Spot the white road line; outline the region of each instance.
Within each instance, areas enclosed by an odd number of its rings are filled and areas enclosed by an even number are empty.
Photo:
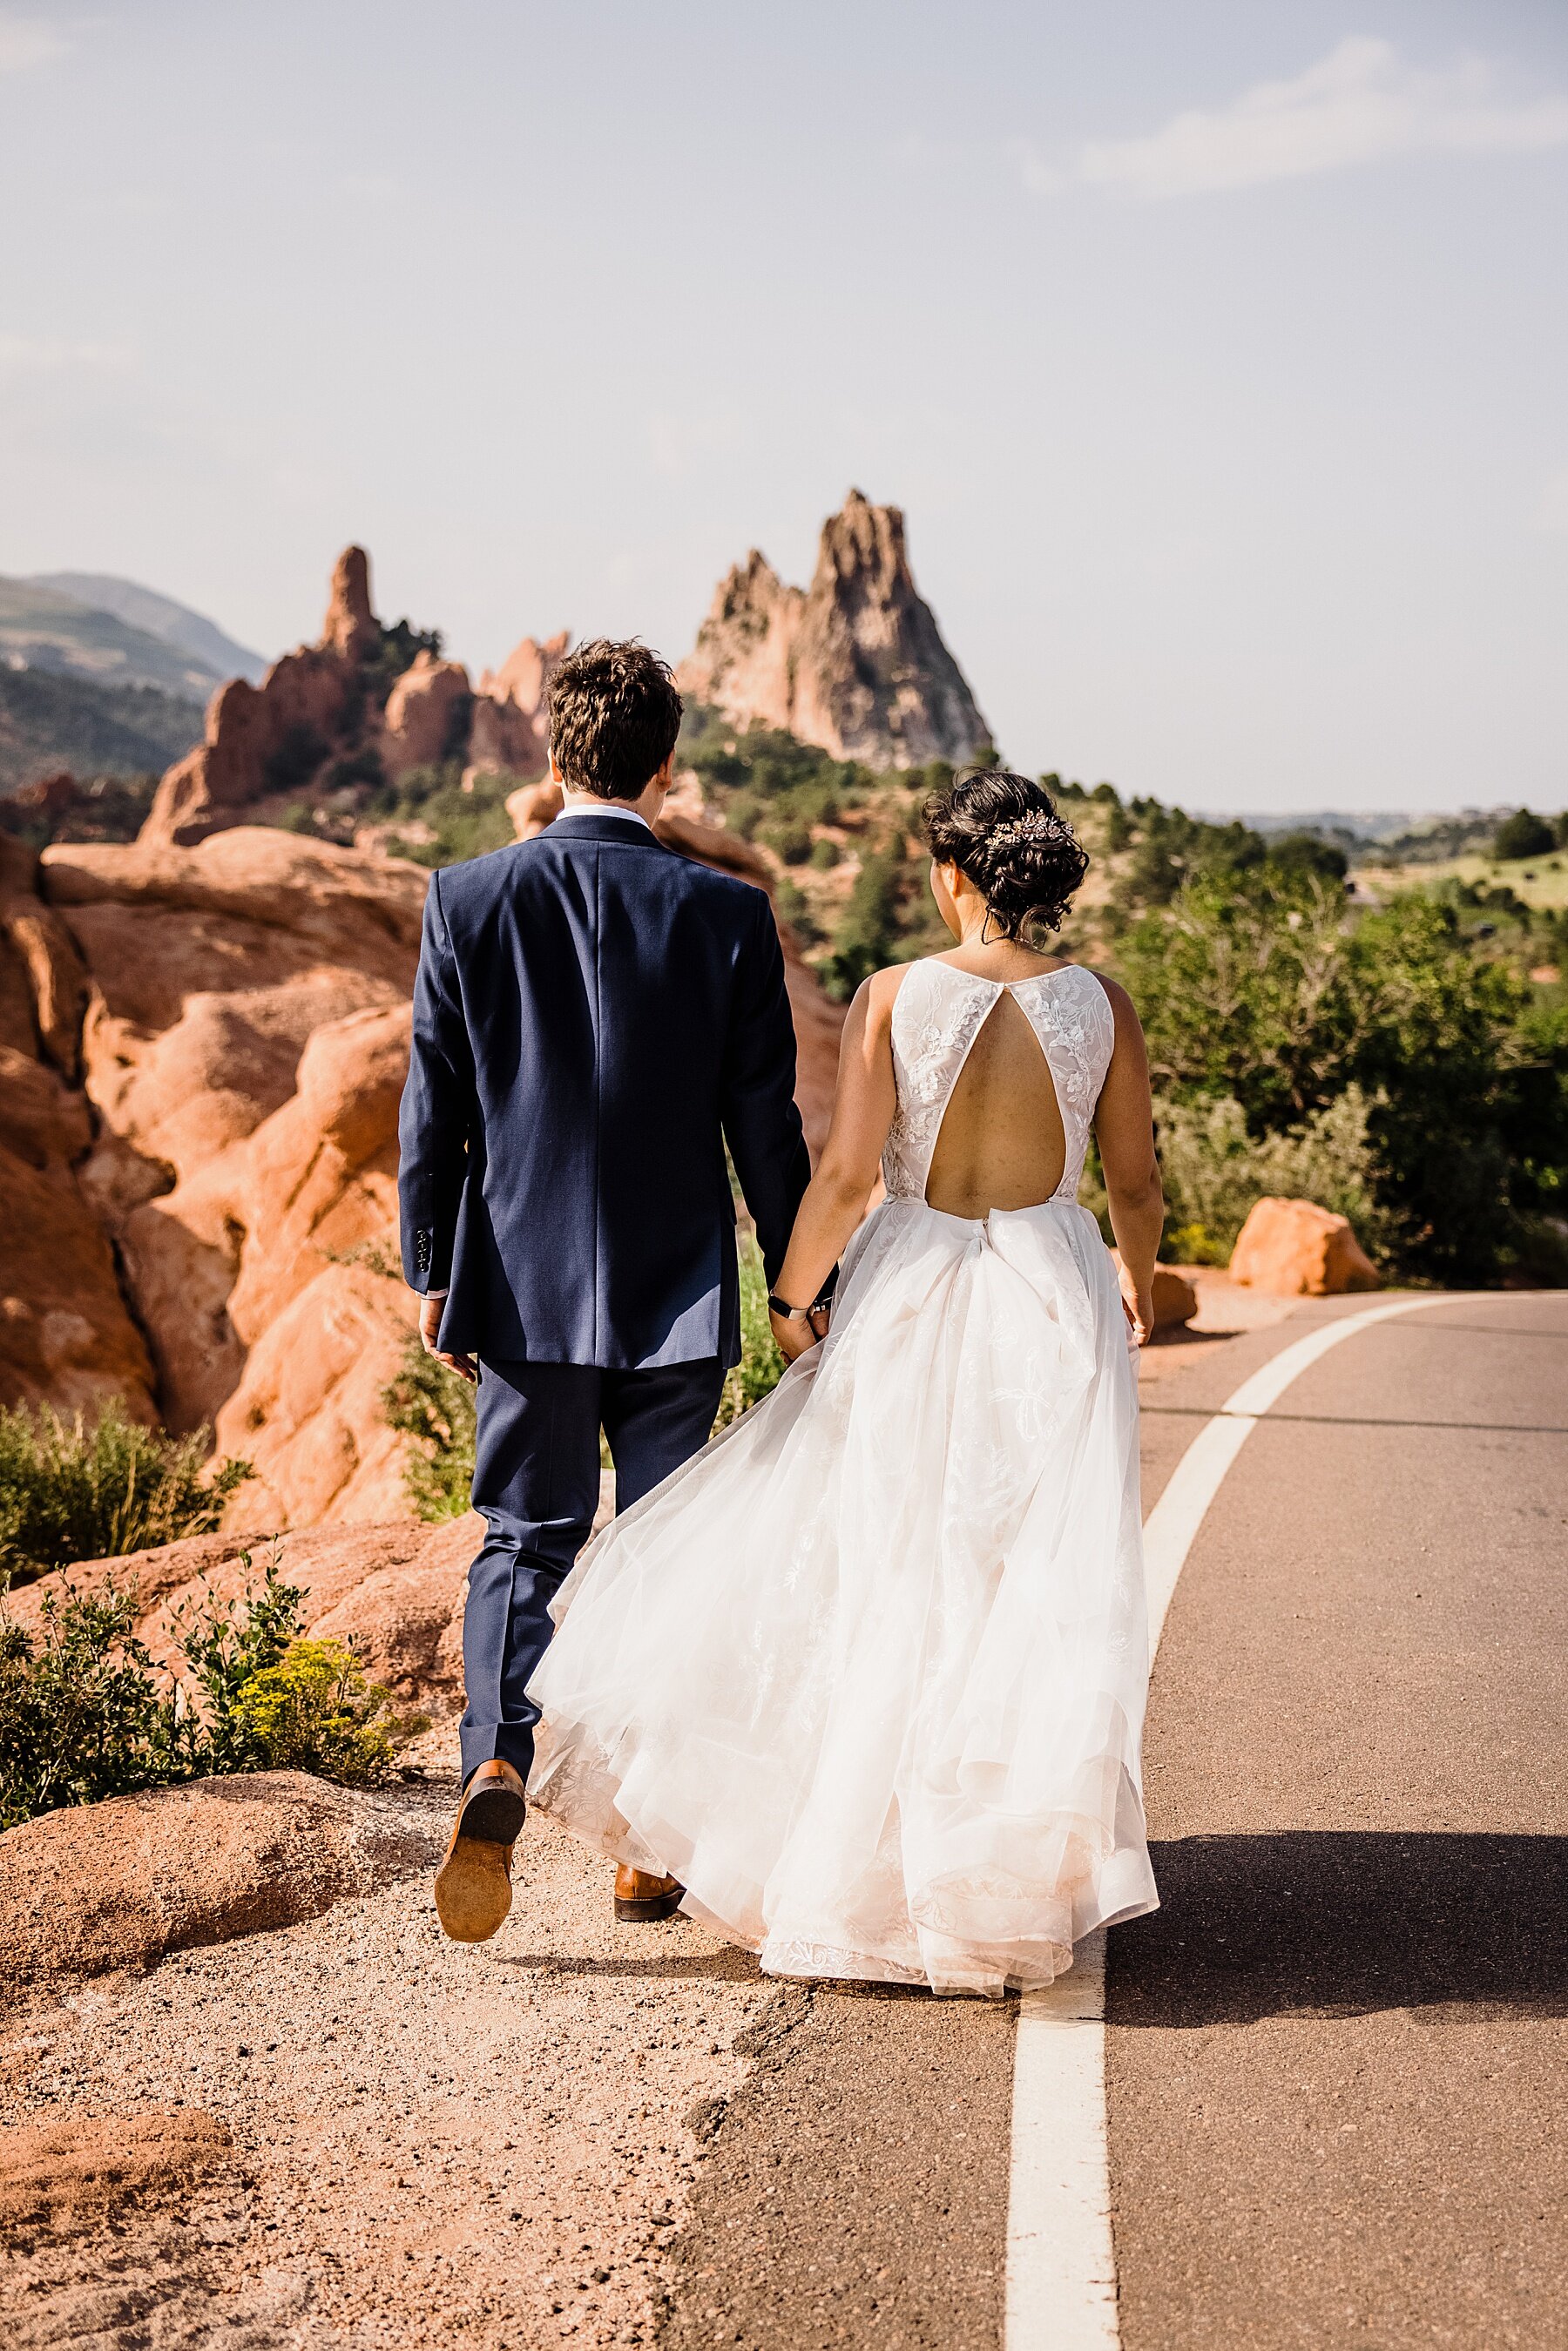
[[[1077,1946],[1072,1970],[1043,1991],[1024,1995],[1019,2005],[1013,2088],[1004,2351],[1116,2351],[1120,2337],[1109,2182],[1104,2046],[1104,1933],[1100,1931]],[[1459,1303],[1458,1293],[1435,1292],[1392,1301],[1322,1323],[1275,1356],[1238,1387],[1189,1445],[1144,1526],[1152,1656],[1192,1542],[1228,1471],[1254,1427],[1289,1385],[1332,1348],[1375,1323],[1431,1305]]]

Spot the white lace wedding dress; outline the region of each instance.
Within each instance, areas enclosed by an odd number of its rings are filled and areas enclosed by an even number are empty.
[[[899,1106],[883,1160],[886,1194],[847,1250],[829,1338],[789,1368],[776,1392],[598,1537],[559,1593],[556,1635],[530,1687],[544,1711],[529,1801],[611,1856],[681,1879],[686,1909],[780,1975],[872,1979],[989,1994],[1042,1985],[1071,1965],[1072,1943],[1095,1927],[1155,1907],[1139,1782],[1148,1649],[1140,1531],[1136,1379],[1114,1270],[1093,1218],[1076,1200],[1092,1113],[1112,1055],[1113,1019],[1100,982],[1075,965],[1010,985],[1048,1059],[1066,1133],[1066,1168],[1055,1196],[1032,1208],[965,1220],[925,1205],[925,1181],[946,1103],[1001,985],[932,959],[909,967],[891,1022]]]

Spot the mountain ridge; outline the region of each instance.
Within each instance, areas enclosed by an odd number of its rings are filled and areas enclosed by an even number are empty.
[[[214,684],[238,674],[257,684],[267,667],[267,658],[237,642],[201,611],[123,576],[69,570],[26,575],[26,583],[52,590],[90,609],[103,611],[189,655],[211,672]]]

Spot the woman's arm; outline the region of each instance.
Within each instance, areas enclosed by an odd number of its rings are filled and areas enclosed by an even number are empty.
[[[798,1213],[775,1291],[790,1306],[808,1306],[816,1299],[862,1216],[878,1175],[881,1155],[897,1105],[890,1033],[892,1006],[904,971],[897,969],[877,973],[861,987],[852,1004],[841,1040],[835,1104],[828,1141]],[[806,1322],[772,1316],[772,1329],[782,1353],[791,1362],[814,1342]]]
[[[1153,1333],[1152,1279],[1166,1214],[1163,1188],[1155,1154],[1146,1050],[1138,1017],[1126,991],[1115,983],[1103,980],[1115,1019],[1115,1041],[1108,1073],[1096,1107],[1094,1125],[1109,1201],[1110,1217],[1123,1266],[1123,1288],[1137,1345],[1145,1345]]]

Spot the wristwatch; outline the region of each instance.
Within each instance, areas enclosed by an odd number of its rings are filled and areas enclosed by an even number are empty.
[[[815,1306],[799,1307],[791,1306],[775,1292],[769,1291],[767,1297],[767,1304],[771,1313],[785,1321],[809,1320],[812,1312],[816,1311]]]

